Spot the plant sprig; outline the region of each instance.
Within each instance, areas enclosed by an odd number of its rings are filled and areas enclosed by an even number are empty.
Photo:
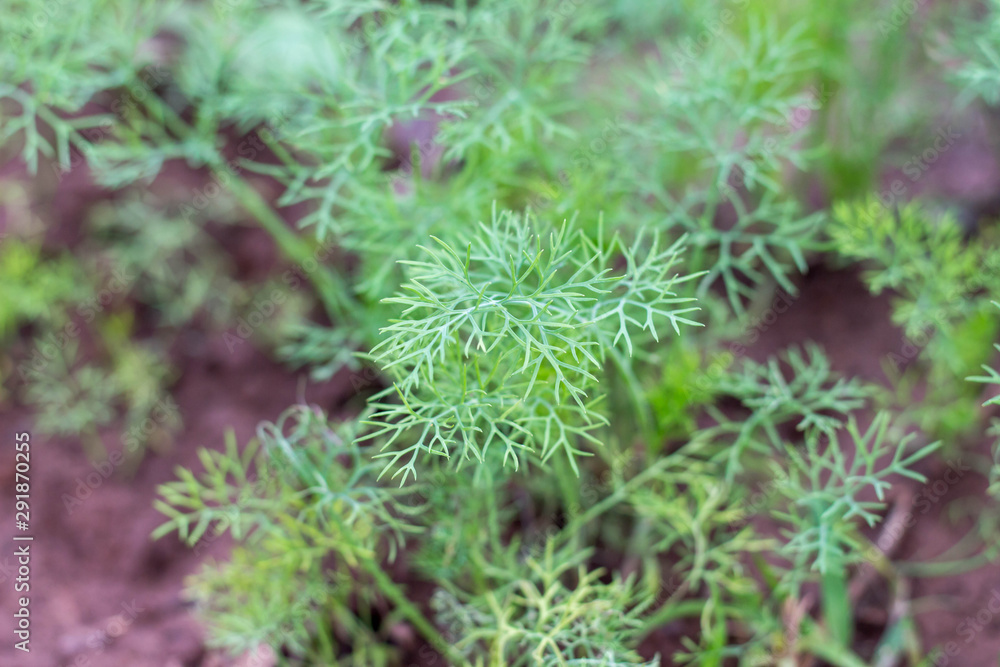
[[[402,295],[385,300],[401,308],[401,318],[383,329],[386,338],[371,350],[371,358],[394,379],[394,386],[378,395],[369,422],[376,429],[365,438],[376,440],[393,466],[407,457],[399,471],[403,482],[416,471],[417,456],[424,454],[480,460],[491,443],[500,442],[516,467],[521,453],[532,453],[543,463],[561,449],[576,470],[576,458],[584,453],[577,441],[598,444],[592,430],[606,422],[593,395],[608,351],[617,347],[633,353],[633,337],[644,333],[658,341],[657,320],[669,322],[677,334],[681,325],[698,325],[686,315],[698,309],[674,290],[692,277],[671,272],[683,248],[683,239],[660,251],[656,239],[648,246],[641,234],[633,246],[626,246],[617,235],[608,242],[591,242],[568,222],[553,229],[529,215],[496,210],[490,226],[483,225],[463,253],[440,239],[425,249],[428,261],[405,261],[410,277]],[[627,272],[615,276],[611,264],[622,255]],[[387,400],[395,395],[399,404]]]

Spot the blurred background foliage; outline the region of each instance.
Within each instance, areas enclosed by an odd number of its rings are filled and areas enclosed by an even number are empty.
[[[205,455],[206,474],[163,487],[165,528],[194,543],[210,529],[229,530],[241,542],[230,563],[210,566],[192,584],[222,646],[241,652],[280,636],[290,662],[393,665],[399,654],[387,639],[391,622],[405,617],[437,650],[471,662],[488,655],[494,664],[645,664],[634,647],[649,623],[689,617],[701,628],[677,659],[703,665],[815,656],[833,664],[857,665],[844,582],[863,557],[862,524],[874,525],[888,474],[921,478],[909,465],[934,451],[965,454],[985,433],[982,386],[996,383],[1000,254],[990,201],[909,200],[927,165],[908,171],[949,125],[996,130],[1000,79],[1000,5],[979,3],[831,2],[572,0],[387,1],[299,0],[88,0],[56,7],[40,0],[9,0],[0,30],[0,157],[21,170],[3,178],[0,289],[3,397],[32,405],[40,430],[76,437],[100,460],[105,435],[116,431],[136,464],[147,447],[168,447],[182,420],[154,416],[169,398],[180,331],[245,336],[322,382],[346,369],[380,369],[370,393],[404,382],[376,348],[401,314],[392,298],[413,281],[433,235],[457,257],[495,210],[532,210],[504,242],[515,248],[573,218],[582,249],[598,249],[610,269],[634,270],[646,239],[686,240],[678,261],[672,297],[698,300],[700,330],[660,339],[644,327],[617,354],[601,332],[601,376],[607,399],[580,408],[601,447],[580,432],[560,436],[570,456],[531,462],[542,478],[511,472],[494,448],[459,476],[454,461],[421,462],[434,483],[396,488],[380,478],[362,422],[414,410],[374,403],[346,427],[299,405],[245,448]],[[886,360],[887,391],[837,376],[819,347],[791,348],[762,363],[743,358],[748,336],[778,289],[794,298],[802,275],[818,266],[857,267],[871,294],[892,293],[892,318],[914,350]],[[414,572],[437,583],[432,620],[423,620],[380,567],[402,548],[412,548]],[[268,232],[279,255],[270,267],[240,267],[226,240],[258,228]],[[756,511],[781,529],[767,537],[740,521],[754,479],[774,477],[773,460],[786,480]],[[895,619],[878,650],[916,664],[921,647],[910,617]],[[79,177],[102,190],[77,221],[60,220],[59,189]],[[824,591],[822,610],[786,636],[789,610],[811,585]],[[609,546],[639,576],[607,577],[591,566],[593,545]],[[997,549],[993,508],[974,530],[981,552],[955,553],[955,561],[991,558]],[[550,648],[574,646],[574,663],[562,662]],[[132,441],[127,436],[152,418],[157,428]],[[676,576],[684,582],[673,595],[655,597]],[[265,485],[248,484],[254,472],[272,471]],[[987,460],[979,467],[995,481],[998,466]],[[881,410],[869,429],[857,415]],[[578,468],[573,446],[591,456]],[[608,608],[623,610],[606,628]],[[330,622],[309,624],[306,611]]]

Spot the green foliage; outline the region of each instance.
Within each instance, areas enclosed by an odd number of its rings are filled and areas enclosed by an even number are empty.
[[[745,407],[753,411],[753,418],[747,422],[758,422],[773,434],[777,425],[795,418],[800,418],[796,426],[798,432],[813,428],[821,432],[830,433],[843,423],[842,419],[829,413],[844,415],[862,406],[872,392],[855,379],[848,380],[840,377],[832,370],[831,364],[819,346],[809,343],[802,349],[792,347],[762,364],[749,360],[744,361],[739,370],[721,377],[715,388],[716,392],[738,398]]]
[[[917,204],[888,209],[873,198],[863,203],[839,203],[834,210],[835,223],[830,227],[831,238],[839,253],[852,260],[870,262],[872,268],[863,275],[872,292],[877,294],[889,288],[902,296],[895,305],[894,319],[910,335],[929,327],[948,327],[975,307],[974,297],[983,289],[994,290],[1000,275],[995,253],[979,241],[967,244],[956,220],[948,214],[937,220]]]
[[[261,424],[257,437],[240,452],[230,432],[224,452],[206,450],[200,455],[205,472],[198,478],[185,468],[178,468],[179,480],[160,487],[163,499],[156,504],[170,519],[153,533],[155,538],[174,530],[191,545],[210,544],[225,530],[246,544],[229,562],[201,574],[193,589],[219,628],[215,641],[237,652],[256,649],[260,643],[287,646],[294,654],[318,660],[335,660],[338,645],[355,646],[358,661],[369,650],[382,657],[375,664],[388,664],[389,653],[377,650],[389,628],[371,628],[374,600],[370,597],[356,598],[361,575],[353,571],[360,561],[370,561],[382,552],[392,558],[406,535],[418,529],[412,519],[396,512],[409,492],[376,486],[375,467],[343,425],[331,425],[317,409],[302,405],[291,408],[274,424]],[[307,624],[304,619],[333,618],[333,627]],[[248,585],[259,575],[269,580],[266,586]]]
[[[642,665],[653,667],[660,665],[659,659],[644,661],[629,645],[636,642],[642,630],[641,615],[650,602],[632,580],[614,576],[609,583],[602,583],[602,571],[587,570],[583,563],[589,555],[586,551],[557,550],[550,541],[539,558],[527,558],[523,564],[524,573],[514,578],[512,572],[500,573],[490,590],[475,597],[443,590],[437,593],[432,603],[440,623],[449,629],[449,638],[470,662],[481,656],[489,655],[489,665],[541,665],[552,667]]]
[[[1000,372],[984,364],[982,367],[987,374],[983,376],[975,376],[969,377],[966,379],[975,382],[1000,385]],[[983,405],[986,406],[1000,404],[1000,394],[987,400]],[[1000,345],[996,344],[993,347],[1000,353]],[[1000,303],[992,302],[996,307],[1000,309]]]
[[[271,604],[285,613],[298,597],[290,592],[335,585],[345,568],[370,574],[380,554],[391,560],[401,547],[412,553],[413,568],[440,587],[433,600],[435,626],[444,629],[437,644],[452,647],[455,664],[650,664],[633,651],[653,622],[700,613],[707,646],[689,645],[686,661],[699,664],[715,651],[731,651],[725,629],[731,622],[758,629],[780,627],[779,610],[760,606],[761,584],[746,556],[776,552],[786,559],[768,570],[782,597],[797,597],[804,583],[839,574],[861,559],[857,521],[876,523],[885,492],[895,475],[921,480],[911,466],[937,447],[909,448],[914,435],[901,439],[882,414],[863,432],[854,419],[819,418],[821,411],[852,411],[868,393],[856,384],[832,379],[826,358],[814,347],[805,355],[793,350],[784,358],[792,368],[808,367],[822,379],[802,385],[784,380],[777,360],[749,367],[746,378],[735,374],[721,386],[739,389],[761,419],[801,424],[803,445],[781,438],[757,443],[776,480],[760,498],[748,479],[725,480],[731,429],[700,430],[688,445],[644,463],[632,452],[599,452],[610,468],[597,480],[590,462],[576,475],[566,463],[550,467],[553,480],[536,488],[538,503],[556,502],[570,523],[507,533],[519,515],[512,502],[525,473],[502,467],[503,454],[495,448],[483,453],[484,461],[467,474],[458,474],[440,458],[429,459],[419,480],[395,489],[379,484],[378,450],[351,437],[352,424],[331,425],[322,414],[301,405],[273,425],[261,425],[257,439],[240,452],[231,437],[224,452],[205,451],[201,478],[179,468],[179,481],[162,486],[159,507],[169,518],[156,535],[175,530],[192,544],[226,529],[248,546],[231,566],[205,572],[199,586],[228,646],[243,651],[260,641]],[[641,577],[605,579],[590,563],[595,540],[615,542],[639,560]],[[231,568],[249,568],[263,576],[291,577],[283,587],[248,587]],[[378,636],[354,627],[356,616],[338,607],[334,631],[353,632],[362,648]],[[372,580],[362,612],[382,595],[398,604],[402,594],[392,581]],[[308,630],[289,620],[290,643],[315,637],[303,656],[319,656],[322,630]],[[760,535],[749,520],[757,516],[784,528],[780,540]],[[769,402],[756,399],[765,381],[785,389]],[[344,591],[332,589],[317,598],[335,607]],[[700,590],[709,599],[694,606],[683,598]],[[761,638],[742,647],[751,656],[764,645]],[[830,444],[843,435],[851,445],[847,453]],[[664,572],[659,557],[671,553],[671,566]],[[815,401],[832,384],[834,399]],[[864,490],[874,490],[877,502],[866,499]],[[224,593],[229,587],[242,592],[236,598]],[[406,607],[397,609],[413,622]]]
[[[234,305],[246,299],[239,286],[229,277],[233,272],[224,254],[198,220],[165,213],[168,203],[149,198],[145,201],[134,198],[95,208],[92,215],[91,237],[94,247],[91,254],[132,278],[131,294],[134,298],[157,309],[165,326],[179,326],[192,320],[200,313],[204,313],[209,320],[219,324],[235,318]]]
[[[0,142],[18,138],[22,157],[32,174],[40,168],[39,158],[53,160],[59,169],[68,170],[79,156],[88,154],[93,146],[90,137],[103,135],[119,109],[112,103],[112,113],[77,115],[94,97],[108,97],[108,91],[138,89],[144,84],[138,72],[147,67],[156,67],[154,37],[161,28],[163,19],[180,5],[176,2],[161,3],[139,0],[123,4],[106,0],[91,0],[57,8],[37,0],[16,0],[7,7],[11,17],[0,30],[0,43],[4,44],[0,57],[0,69],[8,74],[0,88]],[[117,98],[120,107],[124,93]],[[116,101],[113,93],[108,101]]]
[[[807,566],[824,574],[834,568],[842,569],[854,559],[860,559],[860,546],[851,520],[858,517],[871,527],[881,519],[875,510],[884,509],[885,492],[891,485],[885,478],[896,475],[926,482],[925,476],[910,470],[913,464],[937,449],[939,442],[926,445],[912,453],[908,451],[916,433],[901,437],[890,429],[889,416],[880,412],[865,431],[861,431],[853,417],[847,422],[846,433],[851,443],[844,452],[837,442],[824,437],[820,429],[811,429],[805,435],[805,451],[785,447],[784,452],[790,461],[789,480],[778,488],[790,502],[788,510],[776,515],[791,527],[785,534],[789,539],[783,550],[799,569]],[[874,490],[877,501],[863,501],[863,492],[868,489]]]
[[[667,457],[669,462],[627,496],[625,503],[627,512],[635,517],[642,529],[637,530],[629,549],[646,561],[648,576],[656,576],[656,554],[670,553],[676,557],[668,581],[679,582],[674,590],[695,590],[706,587],[714,600],[750,594],[757,588],[745,561],[746,556],[774,549],[776,544],[755,531],[747,522],[750,514],[745,510],[750,490],[742,485],[727,483],[720,478],[718,465],[685,448]]]
[[[839,203],[834,210],[835,221],[829,231],[834,246],[841,256],[868,266],[862,276],[874,294],[890,289],[896,296],[893,302],[893,321],[904,329],[906,347],[886,358],[886,372],[900,387],[900,403],[910,403],[917,370],[927,377],[928,391],[914,417],[924,431],[951,443],[977,429],[972,390],[962,379],[988,361],[989,345],[1000,326],[992,312],[989,299],[995,299],[1000,281],[1000,254],[989,236],[967,240],[955,218],[948,214],[937,217],[917,203],[889,210],[873,198],[864,203]],[[909,359],[921,352],[921,364],[909,364]]]
[[[10,337],[18,327],[37,321],[50,322],[56,319],[62,305],[81,299],[86,292],[86,287],[79,282],[79,269],[68,257],[46,261],[37,245],[12,237],[0,240],[0,338]]]
[[[698,409],[710,403],[712,397],[709,393],[692,390],[699,380],[704,380],[702,368],[704,362],[698,352],[682,344],[670,347],[660,351],[661,377],[651,384],[647,392],[649,407],[656,419],[658,436],[648,446],[653,449],[657,449],[662,440],[686,437],[695,430]]]
[[[835,199],[869,192],[886,148],[941,108],[910,99],[928,64],[906,29],[884,30],[883,5],[837,0],[816,8],[789,1],[636,3],[632,0],[481,0],[474,2],[295,0],[199,3],[83,0],[58,17],[40,0],[16,0],[0,31],[0,147],[33,173],[60,176],[83,164],[114,201],[88,210],[81,262],[20,241],[1,240],[0,333],[59,331],[86,319],[24,388],[43,428],[98,437],[117,420],[144,433],[172,378],[163,350],[167,332],[195,323],[218,328],[253,306],[257,294],[311,283],[333,326],[302,320],[308,289],[268,327],[284,358],[326,381],[348,368],[361,412],[335,423],[317,409],[296,405],[241,449],[231,434],[223,450],[203,450],[201,475],[184,469],[160,490],[163,527],[200,549],[228,531],[238,543],[229,562],[209,564],[190,587],[219,645],[237,654],[269,646],[284,664],[398,665],[407,657],[392,634],[409,626],[449,665],[654,665],[660,660],[637,649],[652,630],[681,619],[698,628],[667,661],[698,666],[827,663],[857,667],[847,580],[865,552],[862,531],[880,521],[890,483],[923,479],[912,467],[945,440],[958,449],[978,428],[973,386],[960,380],[986,364],[978,382],[1000,382],[991,365],[1000,256],[990,237],[968,240],[956,220],[915,204],[895,209]],[[914,370],[893,376],[903,396],[921,371],[930,388],[915,415],[866,414],[876,389],[840,375],[817,345],[794,346],[766,361],[711,364],[725,338],[776,286],[791,294],[816,257],[861,265],[871,292],[893,291],[893,319],[927,351]],[[254,288],[238,284],[215,229],[250,219],[271,234],[286,264]],[[971,93],[995,102],[995,19],[965,44],[957,74]],[[175,168],[186,177],[199,168],[210,184],[185,194],[167,189]],[[115,269],[134,277],[109,301],[92,301]],[[153,332],[136,341],[132,302],[154,311]],[[157,418],[156,441],[177,423]],[[813,588],[823,597],[815,614],[808,603]],[[816,207],[831,192],[833,216]]]
[[[965,101],[979,97],[988,104],[995,105],[1000,101],[1000,93],[997,85],[1000,81],[1000,55],[997,50],[1000,45],[1000,4],[995,0],[990,0],[985,7],[985,16],[973,16],[967,11],[960,13],[957,21],[955,38],[944,45],[944,55],[960,60],[961,66],[952,68],[951,76],[962,89],[961,93]]]
[[[644,187],[655,187],[657,183],[678,181],[677,173],[694,169],[708,175],[708,183],[717,188],[733,183],[752,189],[758,186],[777,192],[782,188],[777,177],[786,162],[802,167],[803,152],[795,144],[802,130],[789,122],[795,108],[809,101],[801,86],[816,63],[810,44],[802,39],[802,25],[783,32],[774,23],[754,22],[741,38],[726,32],[712,42],[704,52],[693,58],[684,48],[668,48],[665,62],[651,62],[639,80],[642,113],[658,119],[658,124],[640,121],[630,126],[631,139],[647,148],[639,154],[655,162],[633,166]]]
[[[718,425],[706,432],[713,435],[724,434],[735,439],[727,451],[727,477],[731,479],[743,464],[740,458],[749,450],[768,452],[771,445],[782,440],[779,429],[782,424],[794,422],[797,431],[824,433],[830,435],[843,424],[843,416],[863,406],[873,391],[856,380],[845,380],[833,372],[829,360],[817,345],[807,345],[803,351],[793,347],[761,364],[746,359],[740,367],[720,377],[713,387],[713,393],[735,397],[752,413],[744,419],[733,420],[712,409]]]
[[[66,350],[52,361],[48,372],[33,374],[32,381],[27,390],[27,398],[37,408],[36,423],[43,431],[59,435],[74,435],[91,432],[110,423],[114,415],[113,404],[117,392],[111,377],[107,371],[91,364],[74,364],[79,346],[74,342],[69,344]]]
[[[984,365],[983,369],[987,372],[987,376],[975,376],[967,378],[968,380],[977,382],[995,384],[1000,384],[1000,374],[993,368]],[[983,405],[994,405],[1000,403],[1000,396],[994,396],[985,402]],[[1000,351],[1000,347],[998,347],[998,351]]]
[[[698,298],[706,296],[715,282],[721,278],[731,308],[739,315],[745,315],[744,300],[756,294],[759,287],[773,280],[792,294],[798,292],[791,279],[793,269],[804,273],[807,269],[805,253],[819,248],[817,237],[823,218],[823,214],[800,215],[796,203],[775,201],[773,195],[765,194],[755,207],[750,207],[737,196],[728,197],[719,202],[733,206],[737,214],[737,222],[729,229],[719,229],[715,223],[716,205],[697,199],[670,204],[673,212],[666,221],[668,228],[682,230],[688,234],[699,258],[709,269],[698,285]]]
[[[695,54],[690,45],[665,48],[664,62],[653,62],[633,80],[641,100],[640,112],[624,130],[624,142],[629,158],[611,185],[634,199],[637,194],[648,204],[635,211],[637,219],[689,234],[692,270],[708,271],[698,286],[698,298],[705,298],[716,281],[722,280],[730,306],[739,316],[744,313],[744,299],[772,279],[794,294],[796,288],[789,279],[792,270],[806,271],[806,253],[820,249],[817,237],[824,216],[803,214],[799,204],[785,195],[782,174],[788,166],[804,168],[810,155],[803,143],[805,125],[795,120],[795,110],[814,104],[813,96],[806,88],[807,74],[815,65],[811,46],[803,37],[801,26],[782,32],[774,23],[752,19],[745,36],[724,31]],[[728,220],[718,225],[721,214]]]
[[[388,336],[372,350],[372,357],[394,380],[394,387],[376,396],[370,423],[377,429],[367,437],[381,440],[381,449],[397,447],[387,454],[390,468],[398,464],[403,484],[416,470],[417,456],[423,453],[479,462],[491,445],[504,448],[504,462],[510,458],[516,467],[524,451],[545,462],[561,451],[576,470],[576,457],[584,453],[575,442],[578,438],[599,444],[592,431],[607,422],[592,395],[609,351],[618,346],[632,356],[634,337],[643,334],[658,341],[657,321],[669,322],[676,334],[680,324],[697,324],[684,316],[697,308],[680,306],[693,300],[675,295],[674,285],[687,281],[671,271],[682,248],[680,241],[661,251],[657,241],[639,237],[631,248],[616,236],[608,243],[593,243],[567,223],[551,231],[533,218],[501,211],[462,252],[435,238],[438,248],[425,248],[430,261],[407,263],[411,277],[404,295],[386,300],[402,307],[401,318],[384,329]],[[614,276],[610,263],[623,255],[626,273]],[[399,404],[384,400],[396,394]]]
[[[18,328],[30,325],[33,335],[27,349],[11,355],[14,369],[9,375],[10,385],[35,411],[36,426],[47,435],[80,436],[89,455],[96,460],[107,456],[99,440],[100,432],[120,418],[125,455],[134,455],[148,444],[163,445],[169,442],[169,433],[180,425],[176,413],[157,418],[154,429],[143,425],[168,400],[165,391],[172,375],[157,345],[133,342],[131,318],[110,306],[128,286],[112,278],[104,285],[117,285],[99,290],[95,278],[103,273],[98,265],[89,269],[66,254],[46,258],[36,245],[12,236],[0,242],[0,282],[4,283],[0,303],[0,334],[9,338]],[[82,341],[93,343],[94,353],[80,354]]]
[[[270,537],[295,540],[299,547],[282,555],[303,566],[322,556],[339,541],[338,553],[350,565],[376,548],[380,537],[372,527],[376,523],[392,526],[390,545],[391,553],[410,529],[407,522],[392,516],[391,499],[403,493],[375,486],[371,462],[366,462],[351,432],[333,429],[322,414],[304,405],[289,409],[276,424],[262,424],[255,441],[238,453],[233,435],[228,438],[226,452],[204,451],[201,458],[206,471],[201,483],[187,469],[177,468],[182,480],[163,487],[164,501],[156,505],[172,519],[157,530],[156,536],[172,530],[193,545],[212,527],[222,523],[237,539],[252,538],[255,543]],[[293,502],[299,511],[291,511],[286,502]],[[347,531],[353,536],[350,540],[340,539]],[[272,496],[277,496],[283,502],[274,502]]]
[[[149,444],[161,448],[171,443],[171,433],[180,428],[180,418],[165,389],[172,379],[172,369],[162,361],[163,353],[131,340],[131,324],[127,317],[110,316],[98,326],[104,358],[81,360],[79,339],[67,336],[65,328],[57,338],[50,332],[36,341],[35,360],[41,361],[40,367],[22,362],[25,398],[35,410],[36,424],[41,431],[52,435],[81,437],[89,456],[95,461],[107,456],[98,440],[101,431],[120,420],[122,453],[133,464]],[[52,353],[51,359],[43,355],[43,349]]]

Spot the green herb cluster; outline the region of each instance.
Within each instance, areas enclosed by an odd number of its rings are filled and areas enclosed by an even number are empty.
[[[969,241],[952,215],[918,203],[888,208],[875,196],[877,163],[895,140],[923,132],[944,106],[914,110],[914,94],[953,85],[901,27],[887,31],[881,5],[838,0],[820,8],[762,1],[637,3],[631,0],[286,1],[80,2],[56,16],[40,0],[12,0],[12,21],[0,25],[0,150],[55,180],[85,166],[116,201],[92,211],[94,266],[48,257],[21,241],[0,244],[0,284],[18,284],[41,261],[52,270],[42,298],[0,297],[0,336],[24,326],[61,328],[87,280],[109,265],[134,274],[130,300],[157,309],[157,338],[129,348],[130,316],[120,299],[95,319],[110,359],[105,367],[64,358],[53,375],[36,374],[27,390],[44,416],[71,407],[52,428],[80,431],[110,423],[116,406],[140,420],[170,383],[156,342],[180,326],[222,327],[252,302],[209,232],[218,224],[253,224],[269,232],[287,264],[286,286],[310,283],[328,321],[297,319],[275,340],[283,358],[325,380],[343,373],[366,392],[358,414],[344,420],[298,404],[248,442],[202,452],[203,472],[183,470],[160,490],[161,536],[174,532],[197,548],[228,531],[237,542],[229,562],[208,564],[191,582],[216,644],[239,654],[270,644],[285,665],[400,665],[406,659],[453,665],[793,665],[814,659],[845,667],[869,664],[853,641],[852,575],[873,563],[893,583],[902,575],[872,544],[894,482],[926,479],[919,469],[938,450],[959,451],[984,432],[975,382],[1000,383],[992,362],[1000,251],[989,232]],[[798,276],[823,263],[862,266],[871,292],[893,291],[893,319],[926,353],[886,362],[895,393],[837,374],[819,345],[794,346],[767,359],[708,363],[778,289],[797,298]],[[995,19],[963,50],[958,82],[991,103],[997,75]],[[875,652],[888,663],[924,664],[911,610],[892,620]],[[688,629],[676,655],[652,655],[642,640],[673,621]],[[159,192],[171,169],[199,170],[210,184],[193,192]],[[974,530],[983,563],[997,555],[986,518]],[[905,408],[922,377],[930,388],[919,410]],[[818,183],[834,202],[818,211],[809,192]],[[419,648],[404,651],[400,626],[419,635]]]

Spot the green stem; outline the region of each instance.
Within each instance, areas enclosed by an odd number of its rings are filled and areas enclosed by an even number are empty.
[[[210,159],[210,167],[220,184],[224,184],[237,200],[273,238],[283,253],[301,268],[305,269],[310,259],[317,263],[316,269],[308,272],[329,317],[336,322],[350,321],[351,303],[350,292],[342,279],[331,271],[319,265],[311,245],[298,236],[258,193],[240,176],[231,172],[222,156],[216,153]],[[197,132],[172,109],[156,97],[151,97],[146,106],[150,113],[157,115],[179,138],[186,139]]]
[[[422,635],[431,645],[435,649],[454,664],[459,665],[470,665],[467,661],[462,657],[440,633],[434,625],[412,604],[399,587],[382,569],[372,558],[360,558],[362,566],[375,580],[381,591],[396,607],[402,614]]]
[[[993,562],[997,556],[997,549],[990,549],[975,556],[952,561],[940,562],[902,562],[894,563],[894,567],[904,575],[914,577],[932,577],[953,576],[976,570]]]
[[[673,603],[669,600],[654,613],[644,619],[641,634],[645,635],[659,627],[681,618],[701,616],[708,601],[704,599],[693,599]],[[734,615],[739,614],[733,609]]]
[[[616,491],[601,501],[592,506],[586,511],[572,519],[554,538],[555,545],[558,549],[561,542],[569,536],[574,536],[588,523],[609,509],[623,500],[639,486],[657,474],[672,461],[666,457],[658,460],[641,473],[637,475],[624,484]]]
[[[852,646],[854,621],[851,601],[848,596],[848,588],[846,574],[842,567],[832,567],[821,577],[821,598],[823,613],[823,618],[834,642],[839,646],[846,648]]]
[[[373,579],[381,592],[429,643],[432,647],[453,664],[471,667],[470,663],[461,656],[417,607],[412,604],[396,582],[389,577],[379,563],[372,557],[365,554],[365,550],[353,540],[353,534],[348,526],[344,525],[339,516],[332,515],[339,527],[348,552],[355,554],[361,566]]]
[[[951,576],[975,570],[992,562],[1000,551],[1000,547],[994,546],[996,534],[991,531],[991,535],[985,535],[972,528],[953,546],[937,556],[937,560],[929,562],[909,561],[896,561],[890,565],[897,571],[909,577],[930,577]],[[983,550],[976,554],[971,553],[983,546]]]
[[[288,227],[284,221],[245,180],[230,173],[222,162],[212,164],[212,171],[222,183],[227,183],[227,187],[240,204],[259,222],[272,237],[286,256],[301,267],[305,267],[310,260],[318,264],[312,247]],[[344,282],[334,273],[322,266],[318,266],[310,273],[310,277],[328,314],[332,320],[342,323],[350,320],[349,290]]]
[[[841,646],[828,635],[822,627],[807,616],[801,623],[801,636],[798,642],[799,649],[838,667],[866,667],[866,663],[859,658],[851,649]]]
[[[557,484],[562,500],[563,509],[568,520],[572,520],[578,514],[580,506],[579,487],[579,479],[570,467],[567,459],[560,457],[556,457],[554,471]]]

